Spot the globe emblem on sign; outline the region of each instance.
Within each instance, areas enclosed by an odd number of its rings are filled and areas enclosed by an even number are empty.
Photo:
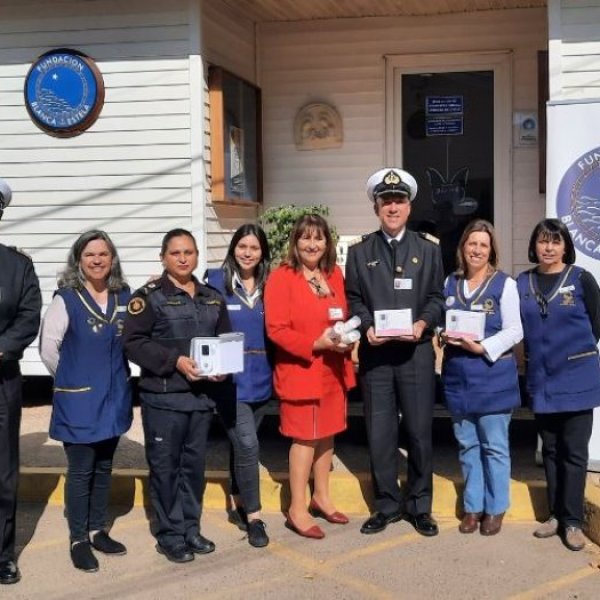
[[[94,123],[101,109],[104,98],[104,84],[100,73],[92,60],[81,53],[71,50],[56,50],[43,55],[32,65],[26,78],[25,87],[25,102],[30,116],[36,125],[51,135],[62,137],[68,137],[80,134]]]
[[[600,147],[589,151],[581,156],[571,165],[562,178],[558,189],[556,201],[557,216],[568,228],[576,248],[589,257],[600,260]]]

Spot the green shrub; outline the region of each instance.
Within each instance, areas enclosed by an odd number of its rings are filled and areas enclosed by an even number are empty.
[[[260,217],[259,222],[265,231],[267,235],[272,258],[272,265],[275,267],[286,258],[289,238],[293,226],[297,219],[307,214],[318,214],[326,218],[329,216],[329,208],[321,205],[302,206],[288,205],[269,208]],[[337,233],[334,227],[330,225],[331,232],[335,243],[337,240]]]

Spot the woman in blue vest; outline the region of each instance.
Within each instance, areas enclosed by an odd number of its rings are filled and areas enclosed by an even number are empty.
[[[83,233],[72,246],[66,267],[58,282],[58,288],[44,318],[40,339],[41,358],[54,378],[53,408],[50,426],[50,437],[63,442],[68,464],[65,486],[66,511],[70,534],[70,555],[75,568],[88,572],[98,571],[98,563],[91,549],[110,554],[126,554],[125,546],[109,537],[107,529],[107,514],[113,458],[120,436],[129,429],[132,419],[131,391],[128,380],[129,372],[121,341],[124,317],[131,292],[124,280],[116,248],[105,231],[94,230]]]
[[[521,302],[527,370],[527,388],[542,444],[542,454],[546,477],[550,518],[533,533],[537,538],[545,538],[560,534],[566,547],[574,551],[583,549],[586,542],[582,531],[584,495],[588,458],[588,447],[593,425],[593,408],[600,405],[600,369],[597,346],[600,335],[600,290],[594,276],[575,265],[575,249],[568,230],[558,219],[544,219],[534,228],[529,242],[528,259],[537,266],[519,275],[517,282]]]
[[[225,299],[233,330],[243,332],[245,336],[244,372],[234,375],[237,392],[236,436],[231,436],[232,443],[230,453],[230,490],[241,526],[247,529],[249,543],[256,547],[266,546],[269,540],[260,514],[259,465],[259,446],[257,431],[272,395],[272,371],[267,354],[265,331],[263,299],[263,289],[269,271],[270,253],[265,233],[258,225],[244,224],[233,234],[225,260],[221,268],[207,270],[206,281],[221,292]]]
[[[482,535],[495,535],[500,531],[504,514],[510,503],[510,480],[511,464],[509,448],[509,426],[512,410],[520,404],[517,368],[512,348],[524,337],[519,315],[519,301],[515,281],[498,269],[498,246],[493,226],[485,220],[476,220],[468,224],[461,237],[457,251],[457,271],[447,278],[444,291],[447,309],[475,312],[485,315],[485,327],[482,339],[468,331],[450,332],[448,325],[443,337],[445,343],[442,378],[447,407],[452,417],[454,432],[459,445],[459,457],[465,481],[463,501],[464,514],[458,528],[461,533],[470,534],[478,529]]]

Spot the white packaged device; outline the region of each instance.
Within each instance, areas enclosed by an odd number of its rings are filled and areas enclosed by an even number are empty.
[[[199,370],[203,376],[223,375],[242,372],[244,368],[244,334],[240,332],[233,332],[214,337],[196,337],[191,340],[190,355],[197,365]]]
[[[374,311],[374,320],[375,336],[382,337],[413,336],[413,331],[412,310],[409,308],[407,309],[379,310]]]
[[[353,316],[345,322],[339,321],[335,323],[332,330],[334,335],[339,336],[341,343],[349,345],[359,340],[360,338],[360,333],[357,328],[361,325],[361,319],[357,316]]]
[[[448,337],[465,338],[477,341],[484,339],[485,335],[485,318],[486,316],[484,312],[460,310],[456,309],[451,309],[446,312],[446,333]]]

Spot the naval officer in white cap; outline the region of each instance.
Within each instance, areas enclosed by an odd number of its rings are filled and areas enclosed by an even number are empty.
[[[351,314],[360,316],[362,337],[359,347],[359,370],[368,436],[375,501],[375,511],[361,528],[361,533],[372,534],[381,531],[390,523],[406,518],[421,535],[436,536],[439,528],[431,515],[432,501],[432,423],[435,392],[434,352],[431,341],[434,328],[441,322],[444,304],[442,259],[438,240],[429,234],[409,231],[406,226],[417,191],[417,182],[411,174],[401,169],[392,167],[379,170],[367,180],[367,194],[381,225],[380,229],[361,238],[349,248],[346,270],[346,290]],[[379,338],[375,333],[374,311],[412,309],[412,331],[407,335]],[[407,435],[408,467],[406,488],[402,496],[398,483],[398,443],[399,412]]]
[[[19,361],[25,349],[36,337],[40,323],[41,297],[39,284],[30,258],[12,248],[0,244],[0,455],[0,584],[13,584],[19,581],[20,573],[16,564],[15,547],[15,522],[19,465],[19,433],[21,417],[22,393]],[[0,219],[12,196],[11,189],[5,181],[0,178]]]

